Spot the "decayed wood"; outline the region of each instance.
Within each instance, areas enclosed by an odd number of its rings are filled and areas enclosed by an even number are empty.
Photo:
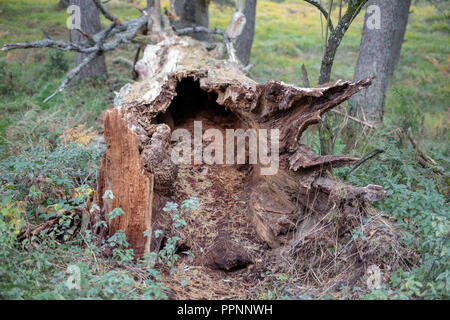
[[[129,129],[125,109],[114,109],[107,112],[105,119],[105,136],[107,144],[107,149],[102,159],[98,181],[97,195],[96,199],[99,206],[105,214],[116,208],[120,208],[126,213],[108,221],[109,232],[111,236],[121,229],[125,232],[128,242],[138,257],[150,251],[150,236],[145,236],[145,230],[150,235],[152,231],[153,175],[146,171],[139,152],[137,136]],[[102,199],[106,190],[111,190],[115,199]]]
[[[308,126],[319,122],[323,114],[348,99],[354,94],[370,85],[371,77],[357,82],[339,81],[313,88],[300,88],[277,81],[259,84],[244,75],[237,65],[229,61],[214,59],[215,52],[208,53],[196,40],[181,37],[168,33],[160,43],[146,47],[143,59],[135,65],[140,81],[123,87],[115,100],[115,109],[108,114],[105,126],[105,136],[109,145],[100,172],[101,182],[98,193],[108,188],[112,189],[116,197],[113,202],[114,206],[120,207],[127,213],[114,228],[123,228],[127,235],[132,237],[132,245],[148,243],[143,241],[142,230],[146,229],[151,220],[150,214],[156,215],[158,210],[152,202],[152,189],[159,206],[168,189],[177,179],[176,168],[168,162],[170,151],[169,137],[173,124],[161,123],[162,114],[170,114],[170,106],[178,94],[177,90],[187,78],[196,81],[200,89],[214,98],[214,102],[235,114],[244,128],[257,129],[280,129],[280,168],[276,175],[261,175],[261,165],[253,165],[249,212],[257,234],[268,245],[273,248],[281,245],[287,241],[286,235],[297,228],[297,220],[308,210],[320,215],[333,209],[347,211],[356,210],[368,201],[377,201],[385,195],[381,187],[375,186],[356,188],[335,180],[327,173],[327,169],[355,164],[360,159],[344,156],[318,156],[307,147],[298,143],[299,139]],[[183,103],[185,97],[177,97],[183,108],[195,108],[193,104]],[[132,220],[134,226],[129,225],[122,219]],[[146,228],[137,225],[138,221],[147,224]],[[155,180],[153,189],[151,181],[152,174]],[[148,249],[140,247],[139,253]]]

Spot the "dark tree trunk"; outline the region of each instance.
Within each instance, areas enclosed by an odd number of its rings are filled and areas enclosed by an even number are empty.
[[[246,18],[246,23],[244,28],[241,34],[237,39],[235,45],[237,55],[240,61],[245,65],[249,64],[251,51],[254,37],[255,24],[256,10],[257,0],[246,0],[245,3],[244,14]]]
[[[350,101],[352,114],[369,120],[382,122],[383,120],[386,89],[392,77],[394,70],[399,58],[408,20],[409,9],[411,2],[410,0],[389,1],[374,0],[370,0],[367,7],[374,5],[380,7],[380,28],[371,28],[368,21],[374,13],[368,12],[366,14],[359,54],[357,64],[355,71],[354,80],[362,79],[373,74],[377,77],[373,82],[372,86],[356,95]]]
[[[319,85],[321,85],[329,83],[331,78],[331,73],[337,51],[344,36],[354,19],[359,13],[364,5],[369,0],[359,0],[355,1],[349,1],[347,9],[344,15],[341,18],[342,0],[340,6],[339,20],[337,25],[334,29],[329,13],[324,14],[327,19],[325,28],[326,34],[325,38],[326,45],[322,59],[319,80]],[[321,149],[321,155],[333,154],[334,145],[332,132],[328,123],[326,116],[322,120],[321,125],[319,128],[319,133]],[[333,2],[331,0],[329,10],[327,11],[332,12]],[[319,4],[316,2],[307,1],[309,2]],[[328,31],[331,34],[328,36]]]
[[[59,0],[59,1],[58,5],[62,8],[67,8],[69,6],[70,2],[69,0]]]
[[[337,51],[344,36],[354,19],[359,13],[362,7],[367,0],[359,0],[357,1],[349,1],[346,13],[342,17],[338,23],[335,29],[329,35],[326,46],[323,58],[322,59],[319,80],[319,84],[329,83],[331,78],[331,73]],[[327,28],[327,34],[328,32],[328,26]]]
[[[174,3],[174,8],[175,14],[181,19],[177,22],[175,22],[176,27],[180,28],[196,26],[200,26],[209,27],[209,0],[176,0]],[[207,40],[209,35],[204,33],[194,33],[190,35],[196,39],[201,40]]]
[[[92,0],[70,0],[70,5],[76,5],[80,7],[81,21],[80,27],[81,31],[89,35],[93,35],[101,31],[101,27],[98,10],[96,6]],[[79,78],[83,79],[91,77],[97,77],[105,75],[107,71],[105,61],[104,55],[100,55],[93,60],[82,69],[79,74]],[[87,38],[80,32],[72,28],[71,33],[71,38],[73,42],[81,42]],[[75,52],[75,66],[79,65],[87,56],[86,54]]]
[[[391,58],[389,68],[389,81],[391,80],[397,64],[400,58],[401,50],[403,44],[408,22],[410,5],[411,5],[411,0],[401,0],[396,3],[398,9],[395,12],[395,21],[397,21],[397,24],[394,29],[394,34],[393,38],[394,38]]]

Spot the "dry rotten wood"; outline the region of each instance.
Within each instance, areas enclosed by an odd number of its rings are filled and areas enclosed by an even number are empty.
[[[106,114],[104,132],[107,144],[107,150],[101,161],[96,198],[96,202],[105,213],[111,212],[115,208],[121,208],[125,213],[108,221],[109,233],[112,235],[121,230],[125,231],[129,242],[137,255],[141,256],[150,250],[150,237],[143,234],[147,231],[150,236],[152,231],[151,222],[153,195],[153,174],[146,171],[138,149],[138,138],[128,126],[127,118],[124,109],[114,109]],[[102,197],[106,190],[111,190],[115,199],[106,199]]]
[[[115,197],[113,204],[100,203],[104,213],[118,206],[127,213],[118,219],[136,253],[141,254],[149,250],[148,238],[144,240],[143,230],[148,229],[152,222],[160,213],[162,199],[172,192],[171,188],[178,179],[176,166],[169,161],[171,151],[170,134],[186,115],[194,117],[206,114],[212,120],[218,112],[230,113],[236,121],[227,123],[227,127],[249,129],[280,129],[280,167],[276,175],[261,175],[262,166],[258,164],[251,165],[254,169],[248,171],[250,178],[248,211],[255,230],[261,240],[273,248],[287,243],[287,234],[296,229],[300,217],[307,212],[322,215],[333,209],[340,210],[345,214],[365,206],[367,202],[380,200],[385,194],[381,187],[375,186],[356,188],[335,180],[327,173],[327,169],[356,164],[359,159],[346,156],[319,156],[297,141],[309,125],[320,122],[321,115],[348,99],[354,94],[370,85],[371,77],[355,83],[347,81],[339,81],[312,88],[301,88],[278,81],[270,81],[260,84],[244,75],[239,66],[228,60],[217,60],[195,40],[167,33],[163,41],[146,47],[143,58],[135,65],[140,81],[123,86],[115,100],[115,108],[108,113],[105,123],[105,137],[108,143],[100,171],[100,180],[97,199],[107,189],[112,189]],[[217,126],[224,126],[223,121],[217,121]]]

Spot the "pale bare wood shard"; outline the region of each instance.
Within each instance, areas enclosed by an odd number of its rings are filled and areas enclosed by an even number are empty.
[[[171,146],[169,142],[170,132],[178,126],[184,116],[194,114],[200,106],[204,112],[213,113],[222,108],[224,112],[231,112],[236,120],[232,125],[247,129],[280,129],[280,167],[277,174],[270,176],[260,175],[260,165],[253,165],[253,170],[249,170],[249,195],[248,212],[256,233],[262,241],[272,248],[278,247],[288,242],[288,235],[296,230],[298,218],[310,211],[319,216],[337,208],[348,210],[365,206],[367,202],[380,200],[385,194],[381,187],[375,186],[357,188],[332,179],[326,170],[357,163],[359,159],[346,156],[322,156],[314,154],[307,146],[300,145],[298,141],[307,127],[320,121],[322,115],[370,85],[371,78],[357,82],[339,81],[313,88],[300,88],[274,80],[260,85],[245,75],[238,65],[226,60],[218,60],[195,40],[168,33],[159,43],[147,46],[142,60],[136,64],[139,81],[123,87],[115,100],[115,108],[107,117],[105,125],[105,136],[109,146],[100,171],[99,193],[110,187],[116,196],[114,204],[137,219],[119,217],[111,226],[110,233],[121,228],[134,239],[133,245],[139,244],[139,252],[145,252],[151,247],[138,235],[142,230],[150,228],[151,221],[157,217],[159,227],[163,223],[161,211],[167,193],[173,191],[171,187],[179,178],[176,173],[177,169],[168,162]],[[132,229],[127,218],[135,223]],[[136,226],[138,222],[147,227]],[[111,204],[104,208],[110,210]],[[159,245],[152,244],[154,249]]]

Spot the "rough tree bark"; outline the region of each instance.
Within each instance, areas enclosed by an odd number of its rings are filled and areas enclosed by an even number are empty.
[[[256,12],[257,0],[245,0],[245,6],[243,12],[246,18],[246,23],[242,32],[240,36],[236,39],[235,44],[236,52],[239,59],[244,65],[248,65],[250,60],[250,56],[253,42],[255,28]]]
[[[171,8],[180,19],[180,20],[173,23],[177,28],[183,28],[195,26],[202,26],[208,28],[209,26],[209,4],[210,0],[175,0],[174,4],[174,8]],[[203,33],[192,33],[188,34],[198,40],[207,40],[210,35]]]
[[[98,33],[102,30],[100,22],[99,13],[97,7],[92,0],[70,0],[70,5],[76,5],[80,7],[81,21],[80,27],[81,31],[74,29],[71,30],[71,41],[75,43],[81,43],[87,40],[85,35],[93,35]],[[80,70],[77,76],[81,79],[85,79],[91,77],[98,77],[106,74],[107,71],[104,54],[99,54]],[[89,55],[88,53],[75,52],[75,66],[80,65]]]
[[[374,28],[370,23],[370,18],[377,13],[367,11],[364,25],[358,59],[355,71],[354,80],[356,81],[371,75],[377,75],[371,87],[354,96],[350,101],[351,107],[351,114],[369,120],[379,122],[383,121],[385,99],[387,87],[391,79],[400,56],[401,49],[407,25],[410,5],[412,1],[408,0],[391,1],[371,0],[368,3],[368,8],[373,5],[380,8],[380,28]]]
[[[234,122],[216,121],[216,125],[223,128],[264,129],[280,129],[279,143],[280,169],[275,175],[262,175],[262,164],[248,165],[249,186],[245,188],[248,193],[248,213],[257,234],[269,247],[276,248],[286,243],[290,232],[295,231],[300,217],[308,211],[320,215],[335,209],[343,217],[365,206],[367,202],[380,200],[385,194],[381,187],[371,185],[365,188],[352,187],[335,180],[326,172],[328,168],[345,166],[357,163],[358,159],[346,156],[318,156],[307,147],[298,143],[299,138],[308,126],[319,122],[323,114],[371,84],[370,78],[355,83],[339,81],[314,88],[300,88],[277,81],[259,84],[244,75],[237,65],[228,61],[214,59],[197,41],[190,38],[171,35],[158,44],[146,46],[143,58],[135,65],[141,81],[123,86],[115,100],[115,108],[107,112],[105,123],[105,135],[108,147],[101,163],[96,201],[104,213],[115,207],[121,207],[126,214],[109,221],[111,231],[123,229],[136,254],[141,255],[150,251],[149,240],[143,234],[144,228],[152,234],[152,225],[162,214],[161,208],[178,179],[179,168],[169,160],[173,146],[170,141],[172,131],[186,115],[195,115],[201,104],[213,120],[220,113],[230,114]],[[108,188],[116,195],[112,203],[106,203],[101,197]]]
[[[408,22],[409,14],[410,12],[411,0],[402,0],[397,2],[398,9],[395,12],[396,16],[395,17],[396,24],[394,29],[393,44],[392,52],[388,70],[389,74],[388,75],[389,83],[391,80],[393,75],[401,54],[401,49],[403,44]]]
[[[70,1],[68,0],[59,0],[58,5],[58,6],[62,8],[66,8],[70,5]]]

